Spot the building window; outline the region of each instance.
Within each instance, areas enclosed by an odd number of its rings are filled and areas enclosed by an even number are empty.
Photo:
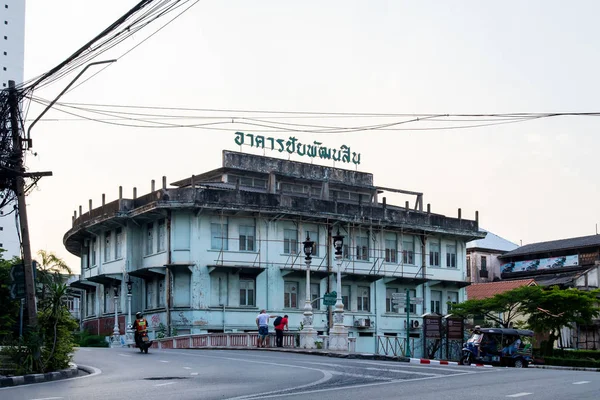
[[[385,239],[385,260],[386,262],[395,263],[397,262],[397,255],[396,240]]]
[[[297,230],[285,229],[284,232],[284,254],[297,254],[298,250],[298,234]]]
[[[110,259],[111,236],[111,232],[106,232],[105,234],[105,238],[104,257],[104,261],[109,261]]]
[[[455,268],[457,267],[456,262],[456,245],[447,245],[446,248],[446,266],[449,268]]]
[[[448,309],[448,313],[450,313],[452,309],[452,305],[458,304],[458,292],[453,292],[449,291],[448,294],[448,304],[449,302]]]
[[[432,290],[431,293],[431,312],[441,314],[441,304],[442,292],[440,291]]]
[[[165,297],[166,299],[165,292],[165,280],[166,279],[162,278],[158,280],[158,294],[157,292],[158,297],[158,301],[157,303],[159,308],[161,307],[165,307]]]
[[[470,257],[467,257],[466,260],[466,266],[467,270],[466,272],[466,276],[469,277],[471,276],[471,266]]]
[[[146,255],[148,255],[153,254],[154,250],[153,248],[154,242],[154,225],[153,223],[149,223],[148,222],[146,231],[147,231],[146,251]]]
[[[314,242],[312,256],[314,257],[318,257],[319,243],[319,236],[317,232],[313,231],[306,231],[307,236],[309,236],[310,240]]]
[[[370,311],[370,289],[369,287],[360,286],[358,287],[357,306],[357,311]]]
[[[350,295],[351,291],[350,289],[350,285],[342,285],[342,300],[344,308],[344,310],[350,310]]]
[[[88,291],[90,292],[86,292],[86,316],[91,316],[95,315],[95,306],[96,292],[94,291]]]
[[[356,259],[359,260],[368,260],[369,258],[369,240],[368,236],[357,236],[356,239]]]
[[[297,302],[298,294],[298,282],[284,282],[284,308],[297,308],[298,306]]]
[[[239,225],[239,251],[255,251],[255,226]]]
[[[146,309],[150,309],[155,308],[155,304],[154,302],[156,294],[155,289],[154,281],[150,280],[146,280],[145,282],[146,292]]]
[[[240,280],[240,306],[255,306],[255,280]]]
[[[343,244],[342,257],[344,259],[350,259],[350,248],[348,244]]]
[[[216,223],[211,223],[211,249],[216,250],[228,250],[228,224]]]
[[[115,259],[119,259],[122,258],[122,228],[117,228],[116,232],[115,249]]]
[[[388,313],[395,312],[393,302],[394,294],[398,293],[398,288],[386,288],[386,312]]]
[[[113,291],[111,287],[109,286],[104,286],[104,313],[110,313],[114,312],[114,309],[112,305],[114,304]]]
[[[435,243],[431,242],[429,246],[430,252],[429,258],[430,260],[430,266],[440,266],[440,247],[439,243]]]
[[[97,241],[95,237],[93,240],[92,238],[91,257],[91,262],[92,266],[95,266],[97,263],[96,257],[97,247]]]
[[[166,250],[166,224],[165,219],[160,219],[158,222],[158,235],[157,248],[157,252],[162,252]]]
[[[487,270],[487,257],[485,256],[481,256],[481,269],[482,271]]]
[[[414,241],[412,237],[407,238],[405,237],[402,242],[402,247],[403,263],[405,264],[414,265]]]
[[[318,300],[320,297],[320,285],[317,283],[312,283],[310,286],[310,292],[311,290],[310,297],[312,303],[311,303],[313,308],[318,309],[320,308],[320,300]]]
[[[411,302],[412,303],[408,306],[410,307],[409,310],[410,314],[416,314],[416,304],[413,304],[412,301]],[[411,300],[416,297],[416,290],[409,289],[409,296]],[[403,310],[405,314],[407,312],[406,305]]]

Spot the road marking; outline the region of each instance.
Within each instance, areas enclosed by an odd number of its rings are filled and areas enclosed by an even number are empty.
[[[198,372],[194,372],[189,375],[196,376],[200,374]]]
[[[183,369],[189,370],[193,369],[190,367],[183,367]]]
[[[578,381],[580,382],[575,382],[572,384],[577,385],[590,383],[590,381]]]
[[[63,399],[63,397],[47,397],[49,398],[44,398],[30,399],[33,400],[52,400]]]
[[[405,374],[410,374],[428,376],[443,376],[443,374],[428,373],[422,372],[417,372],[405,370],[391,369],[378,368],[370,367],[366,367],[365,370],[380,371],[391,372]]]
[[[131,357],[131,355],[119,353],[118,355],[124,357]]]
[[[533,394],[534,393],[523,392],[515,394],[505,396],[508,397],[515,398],[517,397],[521,397]]]
[[[165,386],[173,384],[175,384],[175,382],[167,382],[165,383],[153,385],[156,387]]]
[[[170,361],[163,360],[159,360],[159,362],[165,363],[169,363]]]

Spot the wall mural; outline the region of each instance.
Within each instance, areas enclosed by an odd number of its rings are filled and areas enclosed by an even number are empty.
[[[554,269],[568,267],[578,266],[578,255],[570,255],[568,256],[556,257],[514,262],[508,263],[501,266],[501,273],[505,273],[520,272],[524,271],[529,272],[547,269]]]
[[[290,136],[288,140],[269,137],[240,132],[236,132],[235,143],[240,146],[246,144],[252,147],[279,151],[280,153],[287,152],[290,154],[297,154],[300,156],[305,156],[327,160],[340,161],[346,163],[353,163],[359,166],[361,157],[361,153],[351,152],[350,146],[342,145],[339,149],[322,146],[321,142],[314,141],[309,144],[302,144],[297,137]]]

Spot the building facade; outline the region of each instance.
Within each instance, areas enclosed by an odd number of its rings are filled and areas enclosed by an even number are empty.
[[[74,213],[72,229],[64,235],[64,244],[69,251],[81,258],[82,278],[72,285],[85,290],[83,324],[91,330],[106,334],[112,331],[116,293],[121,333],[124,329],[126,306],[126,280],[131,279],[133,311],[143,310],[154,332],[164,327],[174,329],[180,334],[256,330],[255,317],[263,307],[273,314],[289,314],[291,331],[299,328],[306,297],[313,301],[314,328],[323,334],[332,325],[330,309],[321,301],[324,295],[335,290],[336,263],[333,257],[332,236],[339,232],[344,238],[342,265],[342,296],[345,312],[344,323],[356,340],[357,351],[375,351],[377,335],[420,338],[420,315],[427,313],[447,314],[449,303],[463,302],[466,278],[466,242],[485,236],[478,229],[478,220],[447,217],[422,210],[422,194],[374,186],[372,174],[228,151],[223,151],[223,167],[176,182],[167,188],[165,177],[161,188],[140,197],[123,198],[121,189],[118,200],[93,208],[90,202],[89,212]],[[410,311],[417,322],[405,327],[405,310],[393,308],[393,296],[406,290],[414,297],[424,298],[423,305],[412,305]],[[388,205],[381,193],[394,191],[417,196],[415,208]],[[308,237],[315,242],[311,266],[310,293],[306,293],[306,266],[301,243]]]
[[[485,230],[480,230],[486,233],[485,238],[471,241],[467,245],[467,276],[471,283],[483,283],[496,281],[501,279],[501,265],[504,263],[498,258],[503,254],[519,247],[517,245],[503,238]]]
[[[0,6],[1,34],[0,44],[2,55],[2,61],[0,71],[1,90],[8,89],[8,81],[13,80],[18,84],[23,82],[24,70],[24,56],[25,14],[25,0],[4,0]],[[15,215],[15,207],[16,203],[11,202],[0,209],[0,248],[7,250],[3,257],[6,259],[10,259],[15,256],[21,257],[20,241],[17,232],[17,227]]]

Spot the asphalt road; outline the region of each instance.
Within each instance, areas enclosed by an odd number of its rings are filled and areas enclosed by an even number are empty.
[[[91,375],[66,380],[0,389],[0,400],[139,399],[147,400],[158,399],[252,399],[275,398],[298,399],[342,399],[355,400],[396,399],[400,398],[421,400],[436,399],[502,399],[521,398],[527,400],[542,400],[565,399],[596,400],[600,398],[600,374],[593,372],[554,370],[421,365],[396,362],[347,359],[257,350],[151,350],[147,356],[134,349],[80,349],[75,356],[75,363],[96,368],[97,372]]]

